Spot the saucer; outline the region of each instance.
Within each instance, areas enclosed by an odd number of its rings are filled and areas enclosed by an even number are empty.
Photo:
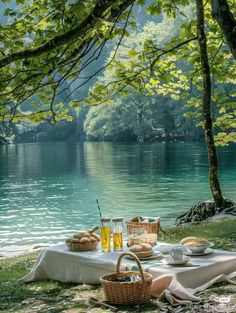
[[[168,255],[168,256],[165,257],[165,260],[168,265],[183,265],[190,261],[191,258],[187,256],[183,256],[183,259],[181,260],[173,260],[173,258],[172,257]]]
[[[200,256],[209,254],[213,252],[213,249],[209,248],[207,248],[207,249],[201,252],[197,252],[199,253],[195,252],[195,253],[190,251],[184,252],[185,255],[190,256]]]

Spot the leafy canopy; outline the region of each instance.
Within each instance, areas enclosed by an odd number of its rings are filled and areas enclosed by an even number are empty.
[[[73,1],[63,0],[16,0],[16,5],[11,1],[1,0],[1,5],[5,7],[4,15],[0,27],[0,114],[3,123],[15,122],[27,119],[38,122],[47,120],[54,123],[59,119],[71,119],[65,103],[69,98],[73,98],[73,90],[79,90],[95,76],[105,69],[104,75],[91,90],[88,99],[83,104],[96,105],[102,102],[110,103],[117,93],[126,96],[134,91],[151,95],[170,96],[174,99],[186,99],[186,103],[193,108],[189,115],[200,116],[201,79],[198,47],[196,41],[196,17],[191,0],[162,1],[126,0],[77,0]],[[236,141],[234,130],[235,124],[235,96],[234,88],[236,80],[235,63],[225,42],[221,30],[211,15],[210,3],[206,2],[205,9],[209,55],[214,84],[213,102],[215,106],[215,127],[221,129],[218,136],[219,140],[225,144],[228,140]],[[105,65],[91,74],[82,78],[82,83],[77,83],[86,68],[96,61],[103,52],[106,44],[109,39],[116,39],[116,47]],[[160,24],[149,22],[141,30],[132,17],[133,4],[145,6],[148,14],[162,16],[164,21]],[[233,0],[227,2],[235,16],[236,10]],[[68,92],[67,100],[62,102],[59,95]],[[71,106],[78,108],[81,104],[78,98]],[[121,40],[128,37],[121,46]]]
[[[179,11],[170,17],[168,12],[164,15],[161,23],[157,24],[149,22],[141,29],[132,32],[129,38],[125,39],[118,50],[116,59],[107,67],[103,77],[99,78],[97,82],[90,91],[89,97],[85,100],[88,105],[95,105],[102,103],[112,103],[118,93],[125,97],[134,92],[149,95],[169,96],[175,100],[185,99],[187,106],[191,109],[184,115],[201,120],[202,80],[198,45],[196,39],[196,17],[194,5],[189,5],[185,7],[179,7]],[[205,10],[209,57],[213,82],[213,96],[212,101],[215,120],[215,131],[219,133],[216,137],[218,144],[225,144],[230,141],[236,142],[235,122],[236,118],[236,95],[235,91],[236,77],[236,64],[225,42],[222,34],[217,24],[212,17],[210,4],[205,4]],[[75,105],[80,103],[76,101]]]

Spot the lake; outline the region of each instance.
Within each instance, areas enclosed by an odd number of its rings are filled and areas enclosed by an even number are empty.
[[[95,199],[99,199],[103,215],[112,217],[119,216],[126,218],[141,215],[160,215],[163,227],[173,225],[176,217],[196,203],[211,198],[208,185],[208,169],[206,149],[204,143],[151,143],[145,144],[123,143],[97,143],[87,142],[83,144],[71,143],[48,143],[24,144],[0,146],[0,245],[25,245],[37,243],[54,243],[61,242],[73,233],[93,226],[99,223],[99,216]],[[236,199],[236,145],[219,148],[220,176],[224,195],[230,198]]]

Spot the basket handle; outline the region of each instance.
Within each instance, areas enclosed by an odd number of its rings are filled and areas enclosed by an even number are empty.
[[[126,253],[122,253],[119,257],[117,261],[116,270],[116,271],[119,276],[120,272],[120,268],[121,260],[124,258],[122,257],[128,256],[132,257],[136,262],[138,266],[140,274],[142,281],[145,281],[144,274],[142,269],[141,264],[137,256],[133,253],[129,252],[124,252]]]

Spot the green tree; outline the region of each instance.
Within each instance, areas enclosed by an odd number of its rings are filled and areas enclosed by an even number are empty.
[[[132,93],[132,95],[120,99],[118,98],[114,99],[114,103],[110,105],[101,105],[90,109],[85,122],[85,129],[86,133],[96,139],[107,140],[135,140],[140,142],[157,139],[170,140],[175,134],[175,123],[174,116],[172,116],[173,104],[169,98],[149,96],[141,95],[143,94]]]
[[[211,111],[212,94],[211,89],[211,78],[210,65],[215,79],[219,85],[223,81],[229,84],[235,79],[235,74],[228,68],[235,68],[231,55],[227,48],[223,43],[221,34],[210,14],[210,8],[209,4],[205,5],[205,9],[203,11],[203,3],[196,0],[197,16],[197,22],[194,15],[188,14],[187,18],[179,23],[178,39],[168,38],[169,40],[161,40],[163,37],[148,39],[148,35],[143,39],[142,34],[136,34],[136,38],[141,38],[141,48],[140,45],[140,39],[133,44],[129,37],[129,51],[125,45],[118,57],[107,69],[111,72],[109,84],[104,84],[101,79],[90,92],[89,104],[98,103],[105,99],[109,101],[117,92],[126,94],[127,89],[127,85],[140,92],[144,91],[149,94],[170,95],[176,99],[187,97],[192,88],[198,91],[198,98],[190,98],[188,102],[196,107],[196,114],[202,107],[202,116],[207,148],[209,157],[209,180],[213,198],[218,209],[221,210],[224,208],[224,200],[221,190],[218,177],[218,163],[214,139]],[[204,22],[207,23],[208,31],[208,52],[204,27]],[[235,104],[230,117],[235,117]],[[216,114],[224,113],[222,106]],[[185,66],[179,67],[179,62],[184,62]],[[225,94],[218,94],[219,99],[225,96]],[[201,93],[203,93],[203,99],[201,102]],[[224,70],[224,78],[221,77]],[[182,10],[182,14],[187,13]],[[215,121],[219,124],[219,119]],[[149,30],[148,34],[153,33]],[[188,73],[185,72],[186,68]]]

